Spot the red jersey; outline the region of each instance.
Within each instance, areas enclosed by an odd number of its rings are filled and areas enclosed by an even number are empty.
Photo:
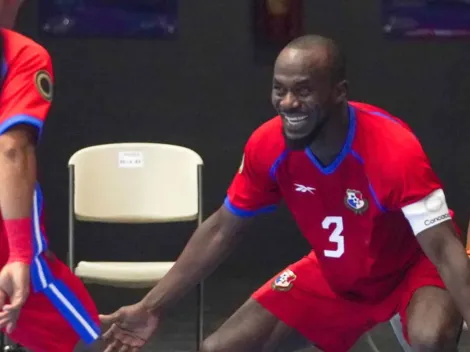
[[[48,244],[46,239],[43,218],[43,201],[41,189],[38,184],[34,193],[32,218],[34,255],[30,268],[31,283],[34,292],[39,294],[31,294],[22,311],[27,316],[19,319],[19,325],[15,330],[14,335],[34,348],[53,351],[58,346],[63,347],[71,344],[75,345],[79,337],[88,344],[101,336],[95,308],[84,287],[80,286],[81,282],[61,263],[55,258],[43,254],[47,249]],[[1,29],[3,55],[2,78],[2,90],[0,94],[0,133],[4,133],[13,126],[19,124],[28,124],[36,127],[40,135],[53,98],[53,75],[51,59],[46,49],[25,36],[9,30]],[[49,330],[55,332],[53,337],[49,332],[34,325],[21,324],[21,321],[29,321],[40,313],[46,324],[59,324],[60,328],[51,325]],[[0,228],[0,256],[0,262],[6,262],[8,255],[8,242],[5,246],[6,237],[0,225]],[[57,330],[61,333],[62,341],[57,340]],[[68,322],[73,330],[63,326]]]
[[[312,255],[317,257],[326,278],[334,290],[347,295],[376,298],[385,294],[395,287],[400,280],[405,269],[414,263],[421,251],[415,235],[427,228],[450,218],[441,184],[434,172],[418,140],[406,124],[381,109],[366,104],[349,102],[349,130],[345,144],[334,162],[324,167],[308,148],[300,151],[287,150],[282,132],[282,122],[279,115],[265,123],[253,133],[246,145],[241,166],[228,191],[225,206],[238,216],[248,216],[271,210],[283,199],[303,234],[312,247]]]
[[[51,59],[45,48],[27,37],[13,31],[1,29],[0,33],[2,42],[2,54],[3,52],[1,75],[2,81],[0,97],[0,134],[4,133],[10,128],[19,124],[27,124],[38,128],[38,135],[42,133],[43,124],[49,111],[53,95],[53,75]],[[31,267],[31,275],[33,286],[36,291],[45,288],[52,280],[50,271],[40,255],[47,249],[47,241],[45,236],[42,215],[43,211],[42,194],[38,184],[34,196],[34,202],[32,218],[33,222],[34,248],[35,258]],[[0,232],[0,237],[5,238],[5,234]],[[7,259],[2,256],[1,261]]]
[[[5,29],[1,29],[3,43],[2,78],[2,89],[0,97],[0,134],[15,124],[26,123],[35,126],[41,131],[45,119],[49,110],[52,98],[53,84],[52,64],[48,52],[41,46],[30,39],[18,33]]]

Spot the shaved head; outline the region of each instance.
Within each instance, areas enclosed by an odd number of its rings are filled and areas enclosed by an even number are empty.
[[[346,78],[345,58],[337,44],[331,39],[316,35],[306,35],[295,39],[288,44],[280,53],[276,62],[287,63],[290,65],[300,65],[307,67],[311,70],[322,70],[328,74],[333,83],[340,82]]]

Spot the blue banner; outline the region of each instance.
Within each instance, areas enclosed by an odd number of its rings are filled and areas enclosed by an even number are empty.
[[[382,15],[383,31],[387,37],[398,38],[415,38],[438,37],[449,38],[466,37],[470,37],[470,0],[382,0]]]
[[[39,2],[39,20],[41,32],[49,36],[62,37],[112,37],[135,38],[161,38],[172,37],[176,34],[178,25],[177,16],[177,0],[44,0]]]

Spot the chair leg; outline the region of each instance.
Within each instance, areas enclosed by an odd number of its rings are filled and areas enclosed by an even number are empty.
[[[197,315],[197,334],[196,338],[197,350],[199,351],[204,338],[204,328],[203,330],[204,321],[203,317],[204,313],[204,284],[205,283],[201,282],[198,284],[197,291],[197,310],[198,308]]]
[[[400,317],[397,313],[390,321],[390,324],[395,335],[401,347],[404,352],[412,352],[413,350],[412,348],[404,338],[403,331],[403,327],[401,323]]]
[[[373,352],[380,352],[372,338],[370,334],[371,333],[367,333],[366,339],[369,346]]]

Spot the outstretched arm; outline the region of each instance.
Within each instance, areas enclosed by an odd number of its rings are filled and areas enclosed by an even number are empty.
[[[242,237],[240,231],[248,221],[246,218],[238,217],[223,206],[201,224],[192,236],[173,267],[157,285],[137,304],[121,308],[110,315],[100,315],[101,323],[111,327],[102,336],[107,345],[105,352],[118,352],[122,345],[135,351],[139,350],[153,333],[157,327],[160,313],[174,304],[188,291],[210,274],[228,255],[234,249]]]
[[[208,276],[228,255],[235,247],[241,238],[240,230],[257,214],[274,210],[281,197],[277,184],[271,175],[274,162],[280,153],[276,153],[269,157],[260,157],[267,154],[264,148],[264,135],[263,126],[252,134],[245,147],[245,151],[239,168],[230,186],[223,206],[205,221],[195,232],[172,269],[143,300],[144,306],[150,311],[159,312],[172,304],[199,282]]]
[[[254,132],[245,146],[245,153],[238,171],[230,187],[223,205],[197,228],[173,267],[157,285],[137,304],[121,308],[110,315],[101,315],[100,320],[105,325],[112,325],[102,336],[108,345],[105,352],[120,351],[120,347],[131,348],[135,351],[142,347],[157,327],[160,313],[174,304],[191,289],[213,272],[217,267],[234,249],[241,239],[241,231],[256,214],[274,210],[281,197],[275,180],[272,176],[272,166],[279,154],[272,155],[267,157],[264,147],[260,149],[260,144],[264,142],[265,128]]]
[[[151,290],[143,300],[143,304],[149,311],[158,312],[165,309],[175,303],[199,282],[209,276],[226,257],[231,253],[242,238],[240,231],[249,221],[248,218],[237,217],[223,206],[213,214],[206,220],[200,226],[195,232],[172,268],[168,273],[158,284],[155,288]]]

